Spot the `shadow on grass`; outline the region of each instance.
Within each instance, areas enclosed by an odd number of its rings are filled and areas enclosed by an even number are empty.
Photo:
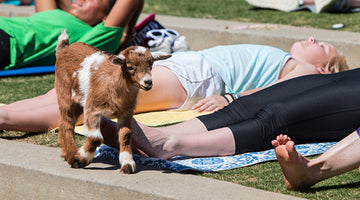
[[[314,193],[323,191],[339,189],[358,189],[360,186],[360,180],[359,182],[351,183],[344,184],[338,185],[322,186],[308,189],[300,190],[299,191],[307,193]]]
[[[39,135],[44,134],[44,132],[30,133],[31,132],[27,133],[22,133],[19,135],[2,135],[1,136],[2,132],[0,132],[0,137],[1,139],[12,140],[18,140],[28,138],[30,137]]]

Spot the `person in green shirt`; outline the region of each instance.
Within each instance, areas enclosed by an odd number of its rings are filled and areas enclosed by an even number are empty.
[[[51,65],[55,64],[55,49],[58,37],[62,30],[66,29],[71,43],[76,42],[84,42],[105,51],[116,53],[124,47],[132,33],[136,22],[141,12],[143,6],[144,0],[89,0],[85,1],[81,0],[35,0],[35,7],[36,13],[28,17],[0,18],[0,69],[8,69],[27,66],[32,66]]]

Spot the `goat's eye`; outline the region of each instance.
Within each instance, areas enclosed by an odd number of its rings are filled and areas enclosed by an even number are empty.
[[[127,67],[128,71],[133,71],[135,69],[133,67],[129,66]]]

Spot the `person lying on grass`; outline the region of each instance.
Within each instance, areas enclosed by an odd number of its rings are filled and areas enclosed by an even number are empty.
[[[35,7],[36,13],[28,17],[13,17],[15,18],[0,17],[0,40],[2,45],[0,47],[0,69],[10,69],[27,66],[34,66],[55,65],[55,50],[58,37],[65,28],[70,38],[70,43],[77,42],[83,42],[96,47],[102,50],[114,53],[126,45],[132,34],[134,27],[143,7],[144,0],[90,0],[86,1],[74,0],[35,0]]]
[[[132,136],[134,147],[141,154],[164,159],[168,159],[174,156],[202,157],[207,156],[222,156],[240,154],[248,152],[261,151],[271,148],[271,141],[278,135],[284,132],[295,141],[303,143],[316,142],[339,141],[360,127],[360,102],[358,97],[360,93],[360,68],[332,74],[317,74],[298,77],[278,83],[253,94],[242,97],[234,101],[224,108],[211,114],[205,115],[174,125],[163,127],[148,127],[133,120],[133,132]],[[103,119],[102,132],[104,139],[104,143],[111,147],[118,148],[116,126],[113,122]]]
[[[246,44],[219,46],[203,50],[176,53],[169,59],[154,63],[152,72],[153,82],[153,88],[149,91],[140,91],[138,95],[136,113],[172,109],[193,109],[199,112],[204,111],[215,111],[221,109],[239,96],[253,93],[273,84],[296,77],[309,74],[323,74],[343,71],[349,69],[343,55],[331,44],[317,41],[313,36],[306,40],[300,41],[293,44],[289,53],[270,46]],[[51,90],[46,94],[36,97],[15,102],[0,108],[0,130],[12,130],[32,132],[42,132],[57,126],[60,117],[55,90]]]

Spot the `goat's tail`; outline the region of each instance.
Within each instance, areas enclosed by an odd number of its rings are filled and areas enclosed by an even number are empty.
[[[69,46],[69,38],[66,32],[66,29],[64,29],[61,34],[58,38],[58,41],[56,49],[56,57],[60,51],[61,52],[64,49]]]

